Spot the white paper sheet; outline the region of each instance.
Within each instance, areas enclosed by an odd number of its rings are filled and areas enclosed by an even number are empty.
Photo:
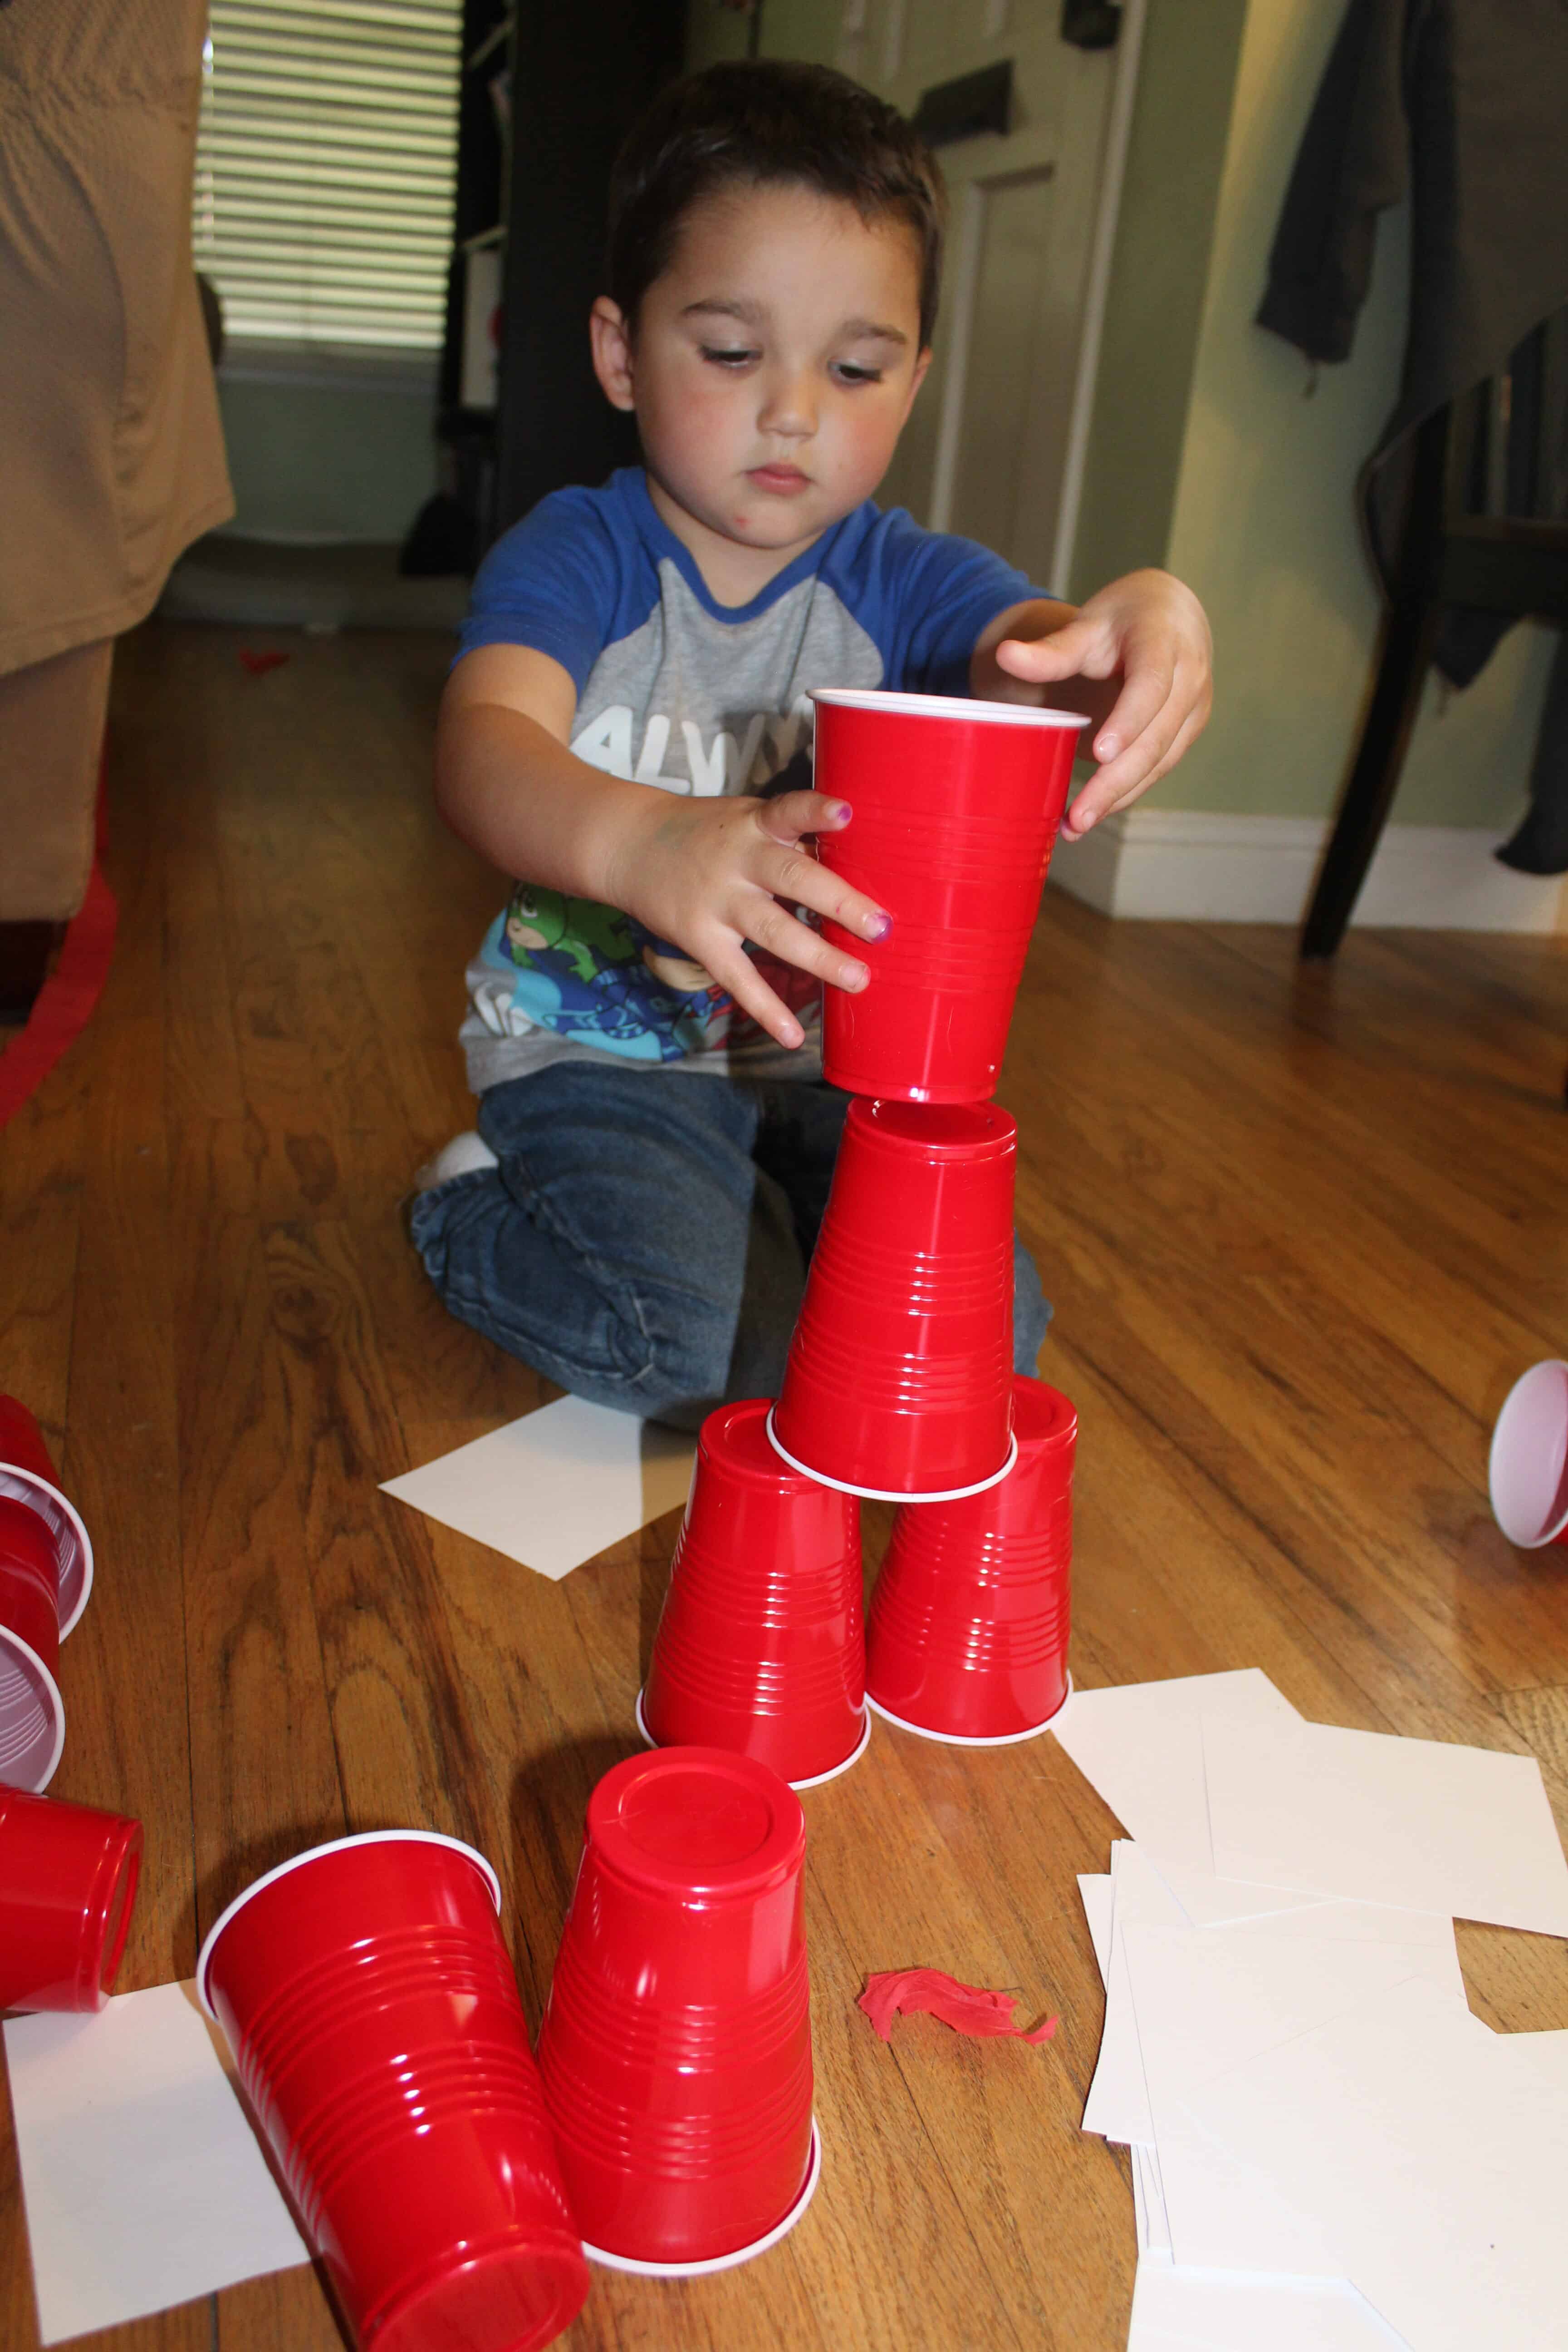
[[[1205,1714],[1202,1735],[1216,1870],[1224,1876],[1313,1888],[1324,1894],[1563,1936],[1568,1935],[1568,1870],[1535,1758],[1300,1722],[1274,1722]]]
[[[192,1986],[175,1984],[116,1998],[97,2016],[27,2015],[5,2021],[5,2040],[41,2335],[46,2346],[161,2311],[244,2280],[310,2259],[226,2071],[220,2039],[199,2011]]]
[[[1249,2280],[1174,2268],[1152,2256],[1139,2263],[1128,2352],[1399,2352],[1405,2344],[1351,2285],[1260,2278]]]
[[[663,1425],[565,1396],[414,1471],[383,1483],[383,1491],[555,1581],[686,1500],[690,1480],[694,1439]]]
[[[1129,1832],[1161,1869],[1187,1869],[1205,1876],[1214,1873],[1200,1721],[1205,1714],[1251,1723],[1298,1722],[1300,1717],[1260,1669],[1250,1669],[1076,1693],[1052,1733]]]
[[[1110,1874],[1079,1874],[1077,1880],[1097,1965],[1103,1985],[1108,1971],[1112,1906],[1112,1881]]]
[[[1106,1982],[1106,2018],[1096,2067],[1080,2128],[1129,2146],[1152,2145],[1154,2129],[1145,2084],[1131,1988],[1121,1935],[1129,1920],[1151,1920],[1184,1926],[1184,1915],[1162,1878],[1134,1842],[1119,1840],[1112,1844],[1112,1920]]]
[[[1134,2147],[1130,2150],[1134,2179],[1142,2209],[1140,2252],[1173,2260],[1170,2231],[1157,2153],[1152,2147]]]
[[[1204,2085],[1187,2103],[1195,2118],[1296,2203],[1312,2205],[1342,2250],[1350,2277],[1386,2321],[1423,2352],[1561,2352],[1568,2335],[1568,2231],[1563,2224],[1563,2183],[1568,2178],[1568,2032],[1499,2036],[1435,1988],[1416,1980],[1388,1990],[1352,2011]]]
[[[1265,2052],[1358,2006],[1371,1992],[1420,1977],[1464,2012],[1464,1988],[1453,1946],[1342,1942],[1268,1934],[1261,1925],[1203,1929],[1150,1927],[1130,1921],[1121,1933],[1174,2256],[1183,2266],[1340,2278],[1345,2260],[1310,2207],[1281,2197],[1250,2163],[1238,2159],[1192,2120],[1185,2103],[1192,2090],[1251,2054]]]

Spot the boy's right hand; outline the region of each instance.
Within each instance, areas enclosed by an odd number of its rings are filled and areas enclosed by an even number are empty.
[[[833,947],[790,909],[799,904],[872,942],[885,938],[892,918],[820,864],[805,845],[809,835],[840,830],[852,820],[849,804],[810,791],[793,791],[770,800],[742,796],[692,799],[642,786],[647,803],[625,810],[604,896],[660,937],[676,942],[781,1045],[791,1049],[804,1043],[804,1030],[744,950],[747,941],[831,984],[858,992],[870,978],[866,964]]]

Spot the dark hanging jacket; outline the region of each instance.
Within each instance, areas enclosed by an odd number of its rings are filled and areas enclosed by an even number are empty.
[[[1301,143],[1277,233],[1258,320],[1321,363],[1346,360],[1367,293],[1379,213],[1409,195],[1411,209],[1411,308],[1400,398],[1357,485],[1370,551],[1386,589],[1393,577],[1409,488],[1413,433],[1426,416],[1510,366],[1510,357],[1568,303],[1568,0],[1351,0]],[[1568,656],[1561,647],[1531,782],[1532,809],[1502,856],[1531,872],[1568,871]],[[1435,657],[1457,686],[1472,679],[1510,623],[1500,616],[1458,610],[1447,614]],[[1564,371],[1549,368],[1542,395],[1558,407],[1547,431],[1561,452],[1568,436]],[[1561,500],[1564,470],[1558,465],[1552,493]]]

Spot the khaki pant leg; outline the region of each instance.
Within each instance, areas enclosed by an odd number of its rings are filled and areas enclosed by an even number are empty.
[[[96,797],[114,640],[108,637],[0,677],[0,922],[65,919],[81,905],[91,866]]]

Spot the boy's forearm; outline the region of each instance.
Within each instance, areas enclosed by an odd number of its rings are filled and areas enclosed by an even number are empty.
[[[614,889],[612,877],[628,832],[646,813],[650,788],[605,774],[584,762],[538,721],[502,705],[481,702],[442,713],[437,741],[437,801],[443,815],[458,835],[510,879],[526,879],[573,896],[605,900]]]

